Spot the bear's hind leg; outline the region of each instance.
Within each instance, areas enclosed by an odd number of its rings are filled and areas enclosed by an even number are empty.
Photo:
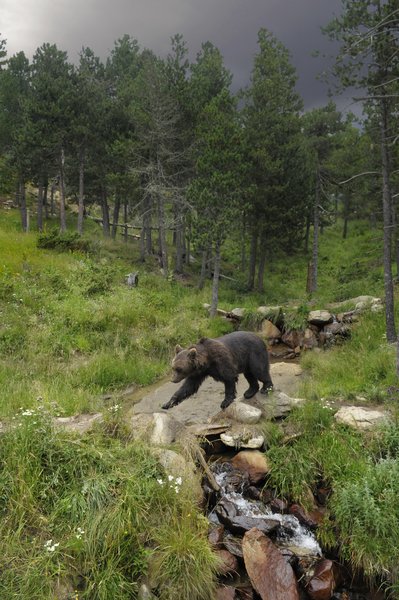
[[[244,398],[248,399],[253,397],[259,390],[259,386],[257,378],[249,371],[245,371],[244,375],[247,380],[249,384],[249,388],[244,392]]]
[[[270,378],[268,381],[264,382],[262,387],[261,390],[261,394],[268,394],[272,392],[274,388],[274,387],[272,382]]]

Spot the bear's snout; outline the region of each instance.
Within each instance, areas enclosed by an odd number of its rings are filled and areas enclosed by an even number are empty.
[[[173,371],[172,374],[171,378],[171,382],[176,383],[180,382],[181,381],[185,378],[185,374],[176,372],[177,371]]]

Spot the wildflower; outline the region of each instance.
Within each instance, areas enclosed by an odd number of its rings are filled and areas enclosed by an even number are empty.
[[[168,481],[171,482],[175,479],[174,478],[172,475],[168,475]]]
[[[59,545],[59,543],[53,543],[53,540],[51,539],[44,544],[44,548],[49,552],[54,552]]]
[[[75,534],[77,539],[80,540],[85,532],[83,528],[77,527],[77,530],[76,534]]]
[[[164,481],[161,479],[157,479],[157,481],[161,486],[164,485]]]
[[[181,477],[177,477],[175,480],[175,483],[180,486],[182,483],[182,479]]]

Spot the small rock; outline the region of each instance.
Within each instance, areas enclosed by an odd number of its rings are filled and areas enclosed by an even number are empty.
[[[262,447],[265,441],[263,435],[251,435],[246,432],[230,431],[232,432],[221,433],[220,438],[226,446],[236,448],[258,449]]]
[[[349,406],[345,407],[341,407],[334,416],[334,417],[337,422],[359,430],[368,430],[388,421],[388,415],[385,411],[379,410],[374,410],[366,408],[354,406]]]
[[[264,319],[266,320],[262,321],[260,333],[261,333],[261,335],[267,339],[279,339],[281,336],[281,332],[270,320]]]
[[[335,580],[333,567],[333,563],[331,560],[323,559],[315,566],[313,575],[309,581],[306,587],[307,594],[310,596],[311,600],[330,600],[335,588]]]
[[[234,587],[228,586],[222,586],[216,589],[216,600],[235,600],[236,598],[236,591]]]
[[[91,429],[95,423],[99,423],[103,421],[103,417],[102,413],[96,413],[94,414],[81,414],[69,417],[58,417],[54,418],[54,426],[58,429],[74,432],[82,435]]]
[[[219,560],[218,570],[218,574],[224,576],[234,573],[238,570],[238,562],[237,558],[226,549],[215,550],[215,554],[218,556]]]
[[[227,407],[224,412],[224,416],[235,420],[241,423],[250,424],[254,424],[258,423],[262,416],[262,411],[259,409],[243,402],[235,401]]]
[[[244,316],[246,311],[245,308],[235,308],[229,312],[238,319],[242,319]]]
[[[333,317],[329,311],[325,310],[314,310],[316,311],[311,311],[308,316],[308,321],[309,323],[314,325],[323,326],[333,321]]]
[[[232,465],[237,469],[248,474],[249,482],[252,484],[256,484],[263,480],[270,471],[270,466],[265,455],[257,450],[245,450],[238,453],[231,461]]]
[[[164,413],[156,412],[152,414],[138,414],[133,416],[128,423],[133,439],[145,439],[155,446],[168,446],[178,439],[185,429],[184,425],[176,419],[169,413]]]

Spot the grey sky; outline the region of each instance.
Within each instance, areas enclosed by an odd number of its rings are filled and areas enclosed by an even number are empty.
[[[127,33],[136,38],[142,47],[147,47],[164,56],[168,51],[172,34],[182,33],[189,46],[191,58],[195,57],[202,42],[210,40],[221,50],[227,66],[234,74],[233,85],[236,89],[248,83],[253,57],[257,50],[257,32],[262,27],[269,29],[290,51],[299,76],[298,89],[304,99],[307,109],[327,102],[327,86],[316,81],[315,77],[323,68],[323,60],[311,57],[312,52],[317,49],[331,54],[334,50],[332,44],[321,34],[320,27],[327,24],[334,14],[340,14],[341,0],[17,0],[0,0],[0,35],[7,40],[7,47],[9,55],[23,49],[30,58],[37,47],[45,42],[56,43],[59,48],[68,51],[70,60],[75,61],[82,46],[88,46],[103,59],[108,54],[116,39]],[[340,108],[350,108],[350,100],[339,99]]]

